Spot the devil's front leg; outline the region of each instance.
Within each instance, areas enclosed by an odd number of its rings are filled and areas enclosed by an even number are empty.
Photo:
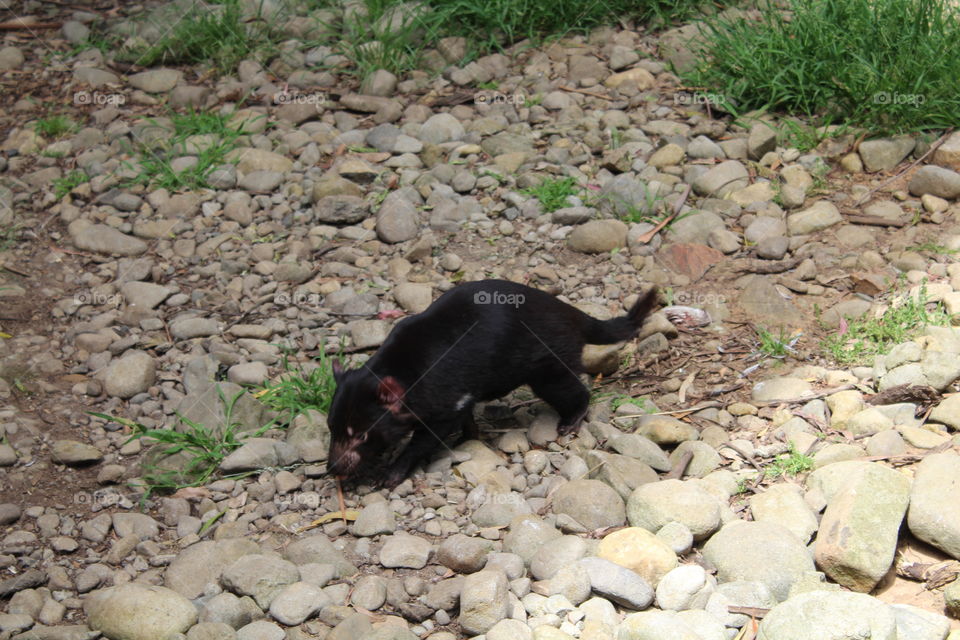
[[[435,420],[427,424],[422,423],[417,426],[411,439],[407,445],[387,468],[383,481],[383,485],[388,488],[393,488],[400,484],[417,464],[425,460],[430,453],[438,449],[447,447],[446,441],[449,435],[459,430],[462,426],[461,417],[442,420]]]

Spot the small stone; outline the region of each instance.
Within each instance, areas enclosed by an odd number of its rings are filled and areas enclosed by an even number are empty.
[[[295,626],[300,624],[317,613],[320,609],[331,604],[331,600],[320,587],[304,582],[295,582],[282,588],[271,601],[269,609],[270,615],[280,623],[289,626]]]
[[[678,561],[675,552],[648,530],[637,527],[628,527],[614,532],[603,538],[597,548],[597,556],[631,570],[641,576],[650,585],[655,586],[664,575],[677,566]]]
[[[890,138],[868,140],[861,142],[858,148],[859,153],[867,172],[889,171],[895,167],[914,150],[917,141],[911,136],[906,135]]]
[[[125,399],[146,391],[153,385],[156,379],[156,362],[151,355],[143,351],[131,351],[112,363],[108,369],[104,381],[104,389],[109,396]]]
[[[69,466],[80,466],[93,463],[97,463],[103,459],[103,453],[97,448],[91,445],[72,440],[59,440],[53,443],[51,457],[55,462]]]
[[[628,228],[626,224],[618,220],[605,219],[601,220],[592,220],[575,228],[568,238],[568,242],[571,249],[583,253],[606,253],[626,246]]]
[[[620,496],[609,486],[597,480],[583,479],[569,482],[556,491],[553,496],[553,513],[568,515],[589,530],[622,525],[626,519],[624,503]]]
[[[393,534],[385,541],[380,552],[380,564],[387,568],[401,568],[422,569],[426,564],[431,552],[431,544],[425,539],[410,535]]]
[[[842,216],[835,205],[826,201],[818,201],[806,209],[792,214],[787,218],[788,233],[792,236],[807,235],[842,222]]]
[[[934,165],[926,165],[916,171],[910,181],[908,187],[911,194],[919,196],[929,194],[950,200],[957,198],[960,194],[960,173]]]

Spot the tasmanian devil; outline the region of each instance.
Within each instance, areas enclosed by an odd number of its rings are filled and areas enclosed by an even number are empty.
[[[472,413],[475,403],[496,399],[525,384],[560,414],[558,429],[562,435],[577,430],[587,411],[590,393],[578,376],[584,372],[581,356],[584,344],[611,344],[632,338],[658,299],[653,288],[641,296],[626,315],[602,322],[542,291],[509,281],[487,280],[462,284],[443,294],[423,312],[400,321],[377,352],[362,367],[348,371],[334,365],[336,388],[329,416],[331,436],[328,472],[349,481],[366,474],[385,486],[396,486],[423,457],[458,429],[468,435],[473,426]],[[373,466],[380,456],[395,447],[412,431],[412,438],[386,470],[374,471]]]

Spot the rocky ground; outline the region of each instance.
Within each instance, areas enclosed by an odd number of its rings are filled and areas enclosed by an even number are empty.
[[[0,54],[0,226],[6,233],[0,273],[0,638],[284,638],[691,639],[953,639],[960,609],[959,395],[960,331],[935,325],[857,368],[832,365],[819,339],[848,330],[847,317],[883,312],[895,287],[960,312],[959,135],[866,140],[845,133],[802,153],[776,119],[732,120],[684,89],[669,69],[690,59],[676,36],[610,28],[537,48],[520,47],[456,67],[465,43],[448,39],[431,57],[443,73],[375,74],[361,86],[330,66],[330,47],[288,48],[284,60],[245,60],[234,75],[215,78],[184,66],[122,73],[96,48],[54,57],[84,38],[92,14],[63,10],[60,29],[8,33]],[[485,439],[449,448],[395,489],[347,491],[345,514],[324,468],[328,435],[323,414],[307,411],[284,429],[257,432],[274,416],[251,391],[282,373],[284,355],[306,364],[320,352],[346,351],[357,364],[382,341],[397,318],[420,311],[456,282],[497,276],[548,289],[600,317],[621,313],[642,289],[657,284],[671,308],[651,319],[636,342],[587,353],[598,393],[588,422],[576,437],[556,438],[556,417],[521,391],[478,412]],[[129,184],[142,147],[159,148],[172,131],[165,105],[229,113],[241,147],[210,176],[210,188],[177,191]],[[229,425],[249,436],[205,485],[142,499],[144,464],[182,468],[183,459],[162,459],[130,433],[130,419],[149,428],[185,429],[178,415],[221,433]],[[42,100],[61,105],[81,128],[49,140],[34,128]],[[583,188],[549,213],[528,187],[567,175]],[[794,347],[776,358],[761,351],[754,327],[782,327]],[[191,167],[208,139],[196,139],[169,154],[172,166]],[[813,467],[768,473],[788,450],[810,455]],[[57,197],[56,184],[76,169],[90,178]],[[292,43],[307,28],[293,19],[287,26]],[[655,231],[656,219],[674,210],[679,216]]]

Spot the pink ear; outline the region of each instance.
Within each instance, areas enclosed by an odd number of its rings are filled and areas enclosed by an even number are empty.
[[[396,415],[403,413],[403,399],[406,391],[400,382],[395,378],[391,376],[386,376],[380,382],[377,390],[378,402],[392,413]]]
[[[342,365],[338,359],[334,359],[332,362],[332,369],[335,380],[339,380],[339,378],[343,375],[344,371]]]

